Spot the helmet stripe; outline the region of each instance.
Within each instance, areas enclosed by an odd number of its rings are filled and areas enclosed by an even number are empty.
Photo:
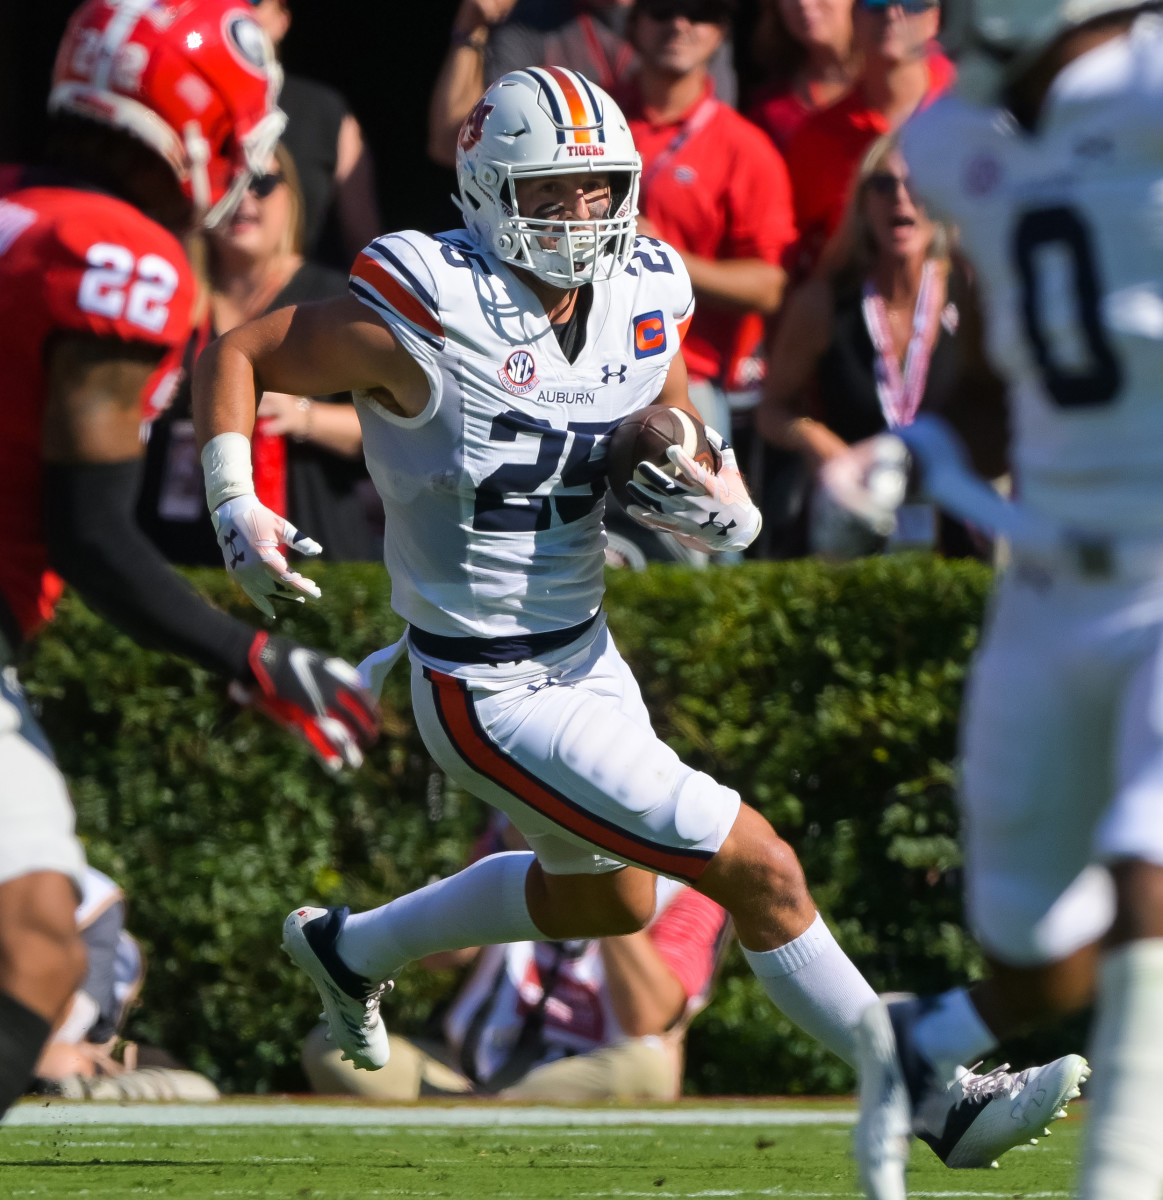
[[[100,42],[97,60],[90,76],[93,86],[100,89],[108,88],[116,56],[136,26],[144,11],[153,5],[153,0],[127,0],[114,14],[107,23]]]
[[[565,122],[557,95],[553,86],[553,81],[544,77],[540,69],[530,68],[525,72],[533,77],[544,91],[549,102],[554,121],[557,126],[556,136],[558,144],[564,144],[566,140],[564,129]]]
[[[579,73],[575,73],[575,77],[584,90],[589,100],[591,109],[598,125],[598,142],[605,142],[604,112],[593,92],[588,81],[585,76]]]
[[[570,123],[574,128],[574,139],[576,143],[589,143],[591,139],[589,128],[578,128],[592,125],[596,122],[587,113],[584,99],[573,80],[572,74],[559,67],[551,66],[546,68],[551,77],[556,81],[561,90],[570,113]]]

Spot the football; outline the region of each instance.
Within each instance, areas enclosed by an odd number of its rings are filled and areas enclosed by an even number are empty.
[[[622,505],[633,503],[625,489],[640,462],[649,461],[673,476],[676,472],[666,453],[669,446],[678,444],[695,461],[715,472],[719,466],[718,456],[707,440],[703,422],[684,411],[666,405],[653,405],[628,415],[612,432],[607,451],[607,475],[610,487]]]

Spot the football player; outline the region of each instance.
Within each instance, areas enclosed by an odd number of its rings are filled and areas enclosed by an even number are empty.
[[[691,411],[680,343],[694,304],[682,258],[662,241],[634,235],[640,161],[622,113],[607,95],[580,75],[555,67],[509,73],[490,87],[466,121],[459,138],[458,183],[465,228],[432,238],[412,231],[380,237],[356,259],[347,298],[279,311],[229,333],[205,353],[195,374],[194,403],[211,508],[229,556],[282,519],[256,505],[248,444],[259,391],[355,392],[370,470],[387,512],[386,556],[394,607],[407,621],[415,716],[429,751],[449,777],[508,814],[532,850],[487,856],[459,873],[364,914],[303,906],[284,926],[285,946],[319,987],[333,1039],[360,1068],[377,1069],[389,1054],[379,1003],[389,980],[409,962],[437,951],[510,941],[602,937],[638,931],[653,915],[656,873],[689,882],[732,913],[746,957],[781,1011],[851,1064],[857,1015],[875,997],[816,911],[794,852],[738,794],[688,766],[653,732],[638,688],[610,638],[602,611],[604,448],[619,419],[654,402]],[[708,429],[723,458],[715,474],[670,447],[677,478],[640,464],[632,513],[707,552],[742,549],[761,524],[729,448]],[[996,1093],[986,1086],[967,1105],[993,1129],[986,1162],[1029,1131],[1005,1112],[1004,1128],[986,1117]],[[264,578],[239,574],[242,586],[261,600]]]
[[[88,0],[73,16],[59,50],[49,104],[54,118],[43,166],[0,171],[0,623],[0,1104],[1,1115],[24,1089],[51,1026],[84,972],[84,955],[72,915],[84,862],[63,780],[19,689],[12,664],[22,642],[52,611],[63,578],[134,639],[180,653],[232,680],[235,692],[303,736],[329,767],[355,762],[375,731],[374,707],[350,666],[248,626],[207,605],[159,556],[135,525],[142,424],[166,394],[190,331],[194,281],[179,237],[195,225],[224,220],[266,160],[284,124],[276,105],[277,77],[266,38],[244,9],[227,1]],[[273,536],[292,544],[298,534],[285,522]],[[256,540],[239,554],[276,554]]]
[[[962,804],[968,916],[994,968],[986,984],[924,999],[891,997],[869,1009],[861,1024],[862,1115],[856,1139],[863,1186],[877,1200],[903,1198],[909,1137],[929,1128],[928,1108],[943,1092],[957,1062],[979,1059],[1014,1031],[1087,1004],[1098,982],[1092,1051],[1095,1067],[1079,1194],[1086,1200],[1159,1200],[1163,1185],[1163,811],[1163,272],[1163,21],[1156,8],[1112,0],[976,0],[975,53],[963,66],[961,92],[913,119],[901,138],[914,185],[931,208],[954,219],[978,271],[986,310],[985,344],[1011,389],[1019,504],[1004,504],[968,472],[950,430],[931,420],[853,450],[832,483],[871,512],[892,506],[902,490],[890,484],[907,446],[927,491],[957,514],[1011,536],[1014,564],[1001,578],[970,685],[962,725]]]

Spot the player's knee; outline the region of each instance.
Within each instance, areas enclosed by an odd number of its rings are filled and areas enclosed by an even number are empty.
[[[1017,966],[1033,966],[1060,961],[1101,938],[1107,932],[1115,913],[1114,889],[1106,870],[1089,866],[1064,887],[1056,881],[1040,881],[1033,877],[984,872],[971,872],[967,895],[970,920],[974,932],[988,953],[999,960]]]
[[[84,983],[87,967],[87,957],[83,941],[78,935],[56,937],[44,935],[40,932],[30,935],[27,930],[11,930],[0,942],[0,990],[18,995],[35,995],[45,1003],[63,1004]]]
[[[71,911],[68,920],[54,919],[53,914],[33,913],[13,917],[0,925],[0,990],[22,993],[30,993],[64,1002],[84,981],[87,969],[87,957],[84,943],[72,920]]]
[[[655,906],[653,892],[648,895],[637,895],[619,898],[619,903],[608,915],[606,936],[619,936],[639,932],[647,926],[653,916]]]
[[[773,832],[771,837],[759,845],[756,850],[755,869],[763,882],[765,892],[776,905],[783,908],[796,909],[812,904],[802,866],[791,847]]]
[[[754,810],[744,805],[730,836],[716,859],[716,872],[723,876],[731,893],[753,898],[755,903],[768,907],[799,909],[812,904],[802,868],[793,850],[774,830],[767,820]]]

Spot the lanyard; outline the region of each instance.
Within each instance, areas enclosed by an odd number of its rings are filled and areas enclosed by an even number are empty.
[[[893,341],[884,300],[875,290],[870,280],[864,284],[862,306],[865,323],[876,354],[875,366],[876,386],[883,414],[890,430],[913,423],[924,394],[932,353],[940,327],[939,320],[942,303],[939,268],[933,260],[926,260],[914,310],[912,330],[906,354],[903,376]]]
[[[580,13],[577,18],[578,25],[587,43],[592,63],[599,85],[607,91],[611,91],[625,73],[633,58],[633,52],[629,44],[618,38],[616,60],[612,64],[594,25],[593,17],[586,13]]]
[[[719,103],[712,94],[708,94],[698,103],[694,109],[682,123],[669,143],[651,163],[645,167],[641,175],[640,188],[644,197],[651,182],[656,178],[663,168],[671,162],[686,143],[706,126],[715,114]]]

